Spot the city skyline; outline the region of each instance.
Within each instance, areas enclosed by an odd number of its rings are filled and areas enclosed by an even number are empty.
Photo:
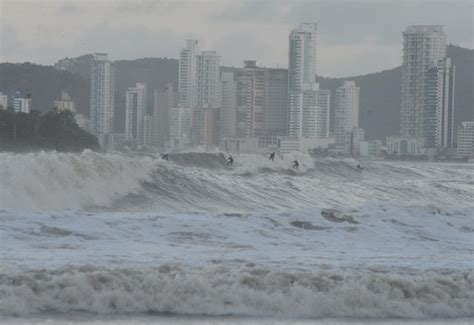
[[[174,2],[164,1],[119,2],[101,1],[92,4],[75,1],[51,2],[42,6],[30,1],[15,3],[11,1],[0,0],[0,13],[2,20],[0,24],[0,62],[20,62],[27,61],[45,64],[52,64],[61,58],[78,56],[87,53],[108,52],[112,59],[133,59],[143,57],[168,57],[178,59],[175,48],[180,47],[183,39],[199,39],[202,49],[214,49],[222,58],[221,65],[240,66],[244,60],[255,59],[260,66],[287,68],[287,34],[300,21],[318,21],[318,75],[336,77],[358,75],[392,68],[401,65],[400,35],[406,26],[416,24],[425,25],[443,25],[451,43],[469,48],[473,48],[472,25],[472,6],[469,1],[440,2],[420,1],[413,3],[384,1],[380,3],[369,2],[337,1],[333,3],[300,1],[251,2],[225,1],[221,2],[203,1]],[[124,46],[122,42],[108,42],[103,40],[119,40],[133,35],[134,47]],[[69,30],[82,25],[80,19],[87,16],[88,23],[85,29]],[[115,16],[119,22],[126,18],[127,24],[120,27],[113,21]]]

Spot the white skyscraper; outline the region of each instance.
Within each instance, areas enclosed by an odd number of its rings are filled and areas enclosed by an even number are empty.
[[[343,146],[347,141],[348,134],[350,135],[353,131],[359,127],[359,98],[360,88],[356,86],[354,81],[344,81],[343,85],[337,89],[335,100],[335,129],[336,145],[339,147]]]
[[[197,103],[196,107],[204,108],[205,107],[218,108],[219,95],[218,91],[219,85],[220,56],[218,56],[215,51],[204,51],[197,55],[196,63],[197,71],[196,73],[197,79],[196,85],[197,89]]]
[[[438,149],[445,148],[454,148],[454,104],[455,68],[452,64],[450,58],[446,58],[438,61],[436,65],[427,70],[424,85],[424,99],[422,109],[423,136],[426,148],[434,148]]]
[[[93,54],[93,61],[91,67],[91,81],[90,104],[90,126],[93,133],[99,136],[100,145],[104,145],[104,136],[113,133],[114,117],[115,74],[112,62],[108,59],[108,55],[104,53]]]
[[[316,81],[316,35],[317,23],[303,23],[291,31],[289,38],[288,90],[288,107],[289,111],[288,120],[288,132],[291,137],[304,137],[304,134],[311,133],[311,131],[303,131],[304,118],[303,105],[303,89],[313,89],[313,85]]]
[[[146,107],[147,99],[147,87],[145,83],[137,83],[135,87],[128,88],[126,92],[126,108],[125,131],[125,140],[130,144],[135,144],[139,146],[144,145],[145,141],[144,124],[147,111]]]
[[[446,35],[440,25],[431,25],[429,26],[409,26],[403,34],[404,41],[403,48],[402,82],[401,87],[401,136],[406,137],[423,137],[423,106],[426,76],[429,69],[436,65],[438,61],[444,59],[446,55]]]
[[[180,107],[187,108],[192,108],[196,107],[197,101],[197,66],[198,44],[198,40],[187,40],[185,48],[181,49],[180,53],[179,68],[179,94],[180,98],[179,103]]]

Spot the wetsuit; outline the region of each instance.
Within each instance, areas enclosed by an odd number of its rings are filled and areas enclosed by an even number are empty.
[[[299,168],[299,164],[297,160],[296,159],[293,163],[293,169],[298,169]]]

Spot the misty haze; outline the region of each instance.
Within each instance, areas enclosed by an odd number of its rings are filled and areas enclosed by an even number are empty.
[[[0,0],[0,323],[43,324],[365,324],[474,323],[474,1],[470,0],[436,1],[364,0],[123,0]]]

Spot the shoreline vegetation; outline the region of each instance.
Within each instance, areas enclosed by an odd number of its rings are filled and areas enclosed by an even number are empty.
[[[28,113],[14,112],[10,109],[6,110],[0,110],[0,152],[15,152],[19,153],[46,150],[54,150],[60,152],[80,152],[86,149],[97,151],[101,149],[100,148],[97,138],[93,135],[80,128],[77,124],[73,113],[69,111],[60,111],[56,109],[51,110],[46,113],[41,113],[40,111],[32,110]]]

